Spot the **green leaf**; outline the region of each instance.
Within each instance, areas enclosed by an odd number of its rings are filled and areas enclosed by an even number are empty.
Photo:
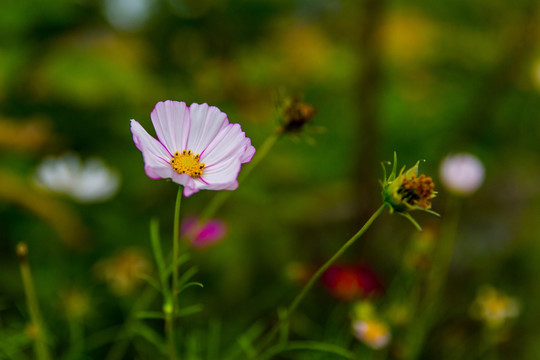
[[[237,339],[235,347],[229,349],[227,356],[223,358],[229,360],[238,358],[242,352],[251,351],[248,349],[253,349],[253,344],[255,340],[259,338],[264,331],[265,327],[262,322],[259,321],[250,327]]]
[[[167,347],[164,341],[160,335],[152,329],[142,323],[137,323],[133,328],[133,332],[139,335],[149,342],[154,345],[159,352],[163,355],[167,355]]]
[[[297,350],[308,350],[313,351],[324,352],[340,356],[346,359],[355,360],[357,359],[354,353],[346,349],[336,345],[327,343],[312,341],[300,341],[296,342],[292,342],[285,346],[277,346],[270,349],[264,354],[258,357],[258,360],[272,359],[276,355],[282,352],[292,351]]]
[[[278,309],[278,315],[279,321],[282,325],[280,326],[279,343],[280,345],[284,345],[287,343],[289,335],[289,327],[288,314],[287,309],[283,308],[279,308],[281,309]]]
[[[198,272],[198,268],[196,266],[192,266],[182,274],[182,275],[178,280],[178,289],[179,289],[186,283]]]
[[[136,313],[135,314],[134,316],[139,319],[165,319],[165,314],[161,312],[155,311],[140,311]]]
[[[422,210],[430,214],[440,217],[440,214],[436,212],[429,209],[424,209],[426,210]]]
[[[193,286],[197,286],[203,288],[204,288],[204,285],[202,283],[198,282],[191,282],[184,284],[185,285],[179,287],[178,292],[178,294],[182,293],[184,290],[188,288]]]
[[[155,279],[151,277],[146,274],[141,274],[140,273],[139,278],[145,281],[150,285],[155,288],[158,292],[162,292],[162,290],[160,284]]]
[[[208,336],[207,345],[207,360],[219,359],[220,347],[221,322],[215,320],[211,320],[209,324]]]
[[[4,355],[8,358],[18,358],[17,354],[18,355],[31,345],[32,341],[26,333],[27,332],[3,331],[0,334],[0,359]]]
[[[399,212],[397,213],[406,218],[415,226],[418,231],[422,231],[422,229],[420,225],[416,221],[408,212]]]
[[[183,265],[190,259],[190,255],[186,253],[179,255],[177,262],[177,266],[179,267]],[[167,265],[166,274],[167,276],[171,275],[173,271],[172,260],[171,263],[168,267]]]
[[[190,315],[201,311],[204,309],[203,305],[199,304],[195,304],[197,305],[192,305],[187,307],[181,308],[176,311],[176,317],[181,317]]]
[[[156,262],[159,274],[161,285],[162,292],[165,294],[169,294],[166,278],[167,280],[166,268],[164,260],[160,241],[159,232],[159,226],[157,218],[153,218],[150,223],[150,233],[152,248]]]

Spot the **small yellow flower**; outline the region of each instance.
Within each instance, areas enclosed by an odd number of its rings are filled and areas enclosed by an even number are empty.
[[[90,299],[84,291],[76,289],[70,289],[62,291],[60,299],[62,304],[64,309],[65,309],[65,313],[68,317],[80,319],[83,318],[91,312],[92,307]]]
[[[355,332],[355,336],[361,341],[370,347],[374,349],[380,349],[384,347],[389,343],[391,336],[389,328],[386,323],[378,319],[373,318],[371,319],[361,320],[353,322],[353,327]]]
[[[384,347],[390,342],[391,335],[389,326],[382,320],[377,317],[376,311],[372,303],[368,301],[363,301],[355,304],[352,313],[353,322],[352,325],[355,337],[356,337],[368,346],[374,349],[379,349]]]
[[[94,268],[96,275],[107,283],[111,291],[116,295],[122,296],[133,293],[143,282],[143,277],[148,275],[152,272],[152,267],[150,262],[144,253],[134,248],[129,248],[110,258],[103,259],[96,264]]]
[[[394,159],[392,171],[389,176],[386,176],[386,169],[383,163],[384,178],[382,182],[382,195],[384,203],[389,207],[391,213],[396,212],[407,218],[420,230],[421,229],[417,222],[413,219],[409,212],[413,210],[418,210],[425,211],[438,216],[438,214],[430,210],[431,206],[430,200],[436,196],[435,187],[431,177],[425,176],[424,174],[418,175],[419,161],[411,168],[405,171],[405,165],[397,174],[397,156],[394,152]]]
[[[500,291],[497,290],[490,286],[485,286],[478,291],[478,294],[474,302],[471,307],[471,312],[474,317],[484,322],[488,327],[495,328],[500,327],[510,319],[519,316],[519,306],[517,301],[513,298]]]

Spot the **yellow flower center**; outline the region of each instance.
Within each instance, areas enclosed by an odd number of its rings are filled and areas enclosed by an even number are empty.
[[[366,322],[367,327],[364,333],[365,340],[370,343],[375,343],[379,341],[381,337],[385,337],[388,333],[387,327],[381,322],[375,320],[371,320]]]
[[[484,308],[485,306],[485,312],[489,315],[493,316],[494,315],[500,315],[504,313],[507,309],[508,307],[508,300],[503,297],[496,294],[493,294],[495,295],[489,297],[489,298],[485,299]]]
[[[200,163],[200,154],[195,154],[190,150],[183,150],[180,154],[177,150],[174,155],[170,162],[173,168],[177,173],[182,174],[187,174],[193,177],[200,177],[205,167],[205,163]]]

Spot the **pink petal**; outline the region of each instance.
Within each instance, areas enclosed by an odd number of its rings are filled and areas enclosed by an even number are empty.
[[[241,163],[246,163],[250,161],[253,157],[256,151],[256,149],[251,145],[251,141],[250,139],[246,137],[244,141],[245,147],[245,151],[243,155],[242,155],[240,159]]]
[[[165,147],[161,143],[151,136],[146,131],[138,122],[132,119],[131,122],[131,129],[133,136],[133,140],[137,148],[142,152],[145,165],[145,171],[148,176],[153,179],[168,178],[172,177],[173,170],[169,163],[171,156]]]
[[[240,124],[229,124],[219,132],[215,138],[201,154],[201,161],[205,163],[207,167],[213,165],[230,157],[234,157],[240,159],[242,159],[246,150],[245,134],[241,129]]]
[[[213,190],[235,190],[238,186],[237,177],[241,167],[241,164],[239,159],[235,157],[230,157],[230,158],[208,167],[204,169],[202,179],[208,184],[203,188]]]
[[[180,102],[168,100],[164,102],[158,102],[151,114],[151,118],[159,140],[165,145],[172,155],[176,151],[181,151],[185,149],[190,129],[190,117],[189,110],[184,102]]]
[[[204,248],[216,243],[224,238],[227,231],[226,224],[222,221],[214,219],[208,221],[200,225],[196,217],[191,217],[185,219],[182,223],[182,235],[188,237],[192,245],[197,248]]]
[[[191,120],[191,127],[186,149],[191,149],[196,154],[202,152],[225,126],[229,124],[226,113],[221,112],[216,106],[209,106],[205,103],[200,105],[193,102],[189,109]]]
[[[196,183],[192,177],[186,174],[179,174],[177,173],[173,170],[172,180],[176,183],[180,185],[183,185],[184,187],[183,193],[185,197],[188,197],[197,192],[200,190],[200,186]]]

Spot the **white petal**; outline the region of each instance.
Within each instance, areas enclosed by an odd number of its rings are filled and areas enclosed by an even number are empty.
[[[256,151],[256,149],[251,145],[251,141],[247,136],[244,142],[245,146],[245,151],[243,155],[240,158],[241,163],[246,163],[250,161],[253,157]]]
[[[216,164],[231,157],[241,159],[246,151],[245,134],[241,129],[240,124],[229,124],[219,132],[215,138],[201,154],[201,162],[205,163],[207,166]]]
[[[226,160],[210,166],[204,169],[201,179],[206,183],[203,189],[218,190],[233,190],[238,188],[237,177],[241,167],[241,163],[239,159],[235,157],[231,157]]]
[[[190,118],[189,111],[185,103],[168,100],[164,102],[158,102],[151,114],[151,118],[158,138],[172,155],[176,151],[181,151],[185,149],[190,129]]]
[[[210,143],[216,136],[220,130],[229,124],[226,113],[221,112],[216,106],[208,106],[206,103],[201,105],[194,103],[190,106],[189,110],[191,122],[190,132],[187,144],[186,150],[191,150],[196,154],[200,154]]]
[[[176,183],[180,185],[183,185],[184,187],[183,193],[185,197],[188,197],[197,192],[200,190],[200,185],[190,176],[186,174],[179,174],[175,172],[173,172],[172,180]]]
[[[94,202],[106,200],[113,196],[116,192],[119,186],[119,177],[117,173],[109,169],[101,159],[93,158],[87,161],[78,175],[79,179],[77,186],[73,189],[72,196],[80,201],[87,202]]]
[[[148,176],[153,179],[166,178],[171,178],[174,171],[169,161],[172,157],[164,146],[158,141],[148,134],[144,128],[135,120],[131,120],[131,129],[136,147],[142,152],[145,165],[145,171]]]

